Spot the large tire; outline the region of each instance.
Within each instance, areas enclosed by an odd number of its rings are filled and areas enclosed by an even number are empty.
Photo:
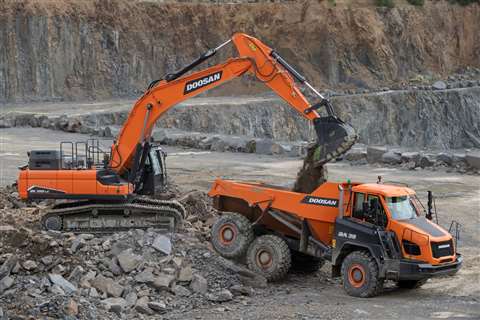
[[[211,231],[211,242],[215,250],[222,256],[226,258],[233,259],[243,257],[254,237],[253,230],[250,221],[245,217],[236,213],[228,213],[219,217],[213,225]]]
[[[373,297],[382,291],[384,279],[379,279],[379,271],[378,266],[374,258],[366,251],[354,251],[345,258],[342,264],[341,270],[344,290],[350,295],[357,297]]]
[[[314,273],[318,271],[325,264],[325,260],[320,258],[313,257],[297,251],[292,251],[292,262],[291,271],[298,273],[305,274]]]
[[[264,235],[255,239],[249,247],[247,253],[247,264],[249,269],[265,277],[269,281],[278,281],[285,277],[289,270],[291,265],[291,252],[286,242],[280,237],[273,235]]]
[[[407,289],[414,289],[419,288],[429,280],[427,279],[424,279],[420,280],[401,280],[397,282],[397,286],[400,288]]]

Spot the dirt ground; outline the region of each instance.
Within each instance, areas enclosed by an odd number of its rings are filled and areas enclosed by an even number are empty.
[[[270,285],[267,291],[242,302],[226,303],[212,309],[197,309],[188,313],[169,315],[171,319],[377,319],[480,319],[480,290],[478,285],[480,278],[480,234],[480,177],[442,171],[417,170],[411,171],[392,168],[366,166],[352,166],[341,162],[328,165],[329,180],[375,181],[380,174],[384,180],[406,183],[417,191],[421,199],[426,199],[426,190],[432,190],[435,196],[440,225],[448,228],[451,219],[458,221],[463,226],[458,248],[465,258],[463,269],[453,278],[433,279],[418,290],[400,290],[390,285],[381,296],[368,299],[354,298],[346,295],[338,282],[328,278],[329,264],[319,273],[309,276],[291,274],[286,281]],[[265,182],[290,187],[302,162],[298,159],[248,154],[204,152],[167,147],[169,174],[184,191],[195,190],[207,191],[215,177]],[[2,186],[13,182],[17,173],[17,167],[26,161],[26,152],[31,149],[57,148],[57,141],[85,139],[84,136],[40,129],[0,129],[0,177]]]

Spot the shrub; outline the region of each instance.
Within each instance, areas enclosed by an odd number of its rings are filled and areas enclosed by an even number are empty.
[[[376,5],[379,6],[384,7],[393,8],[394,6],[393,0],[376,0]]]
[[[459,4],[464,6],[474,3],[480,3],[480,0],[457,0],[453,2],[455,2],[459,3]]]
[[[424,4],[424,0],[406,0],[411,4],[417,6],[423,6]]]

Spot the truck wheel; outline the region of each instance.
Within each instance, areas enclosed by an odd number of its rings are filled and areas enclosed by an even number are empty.
[[[247,254],[247,264],[249,269],[264,276],[269,281],[277,281],[285,277],[289,270],[291,265],[291,252],[286,242],[280,237],[273,235],[263,235],[254,240],[248,249]]]
[[[250,221],[245,217],[236,213],[228,213],[219,217],[213,225],[211,231],[211,241],[214,248],[221,256],[231,259],[239,258],[244,255],[248,247],[253,240],[254,236]]]
[[[306,274],[313,273],[317,272],[325,264],[325,260],[307,255],[303,253],[296,251],[292,251],[292,264],[291,269],[293,272]]]
[[[397,286],[400,288],[409,289],[414,289],[419,288],[429,280],[427,279],[424,279],[420,280],[401,280],[397,282]]]
[[[379,273],[377,264],[373,257],[368,252],[362,251],[356,251],[349,254],[343,261],[341,269],[344,290],[350,295],[357,297],[371,297],[377,295],[383,287],[383,279],[378,278]]]

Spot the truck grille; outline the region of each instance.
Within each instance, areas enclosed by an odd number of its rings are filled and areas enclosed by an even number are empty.
[[[440,258],[446,256],[450,256],[454,254],[453,240],[448,240],[450,241],[440,242],[432,242],[431,244],[433,257],[436,258]]]

